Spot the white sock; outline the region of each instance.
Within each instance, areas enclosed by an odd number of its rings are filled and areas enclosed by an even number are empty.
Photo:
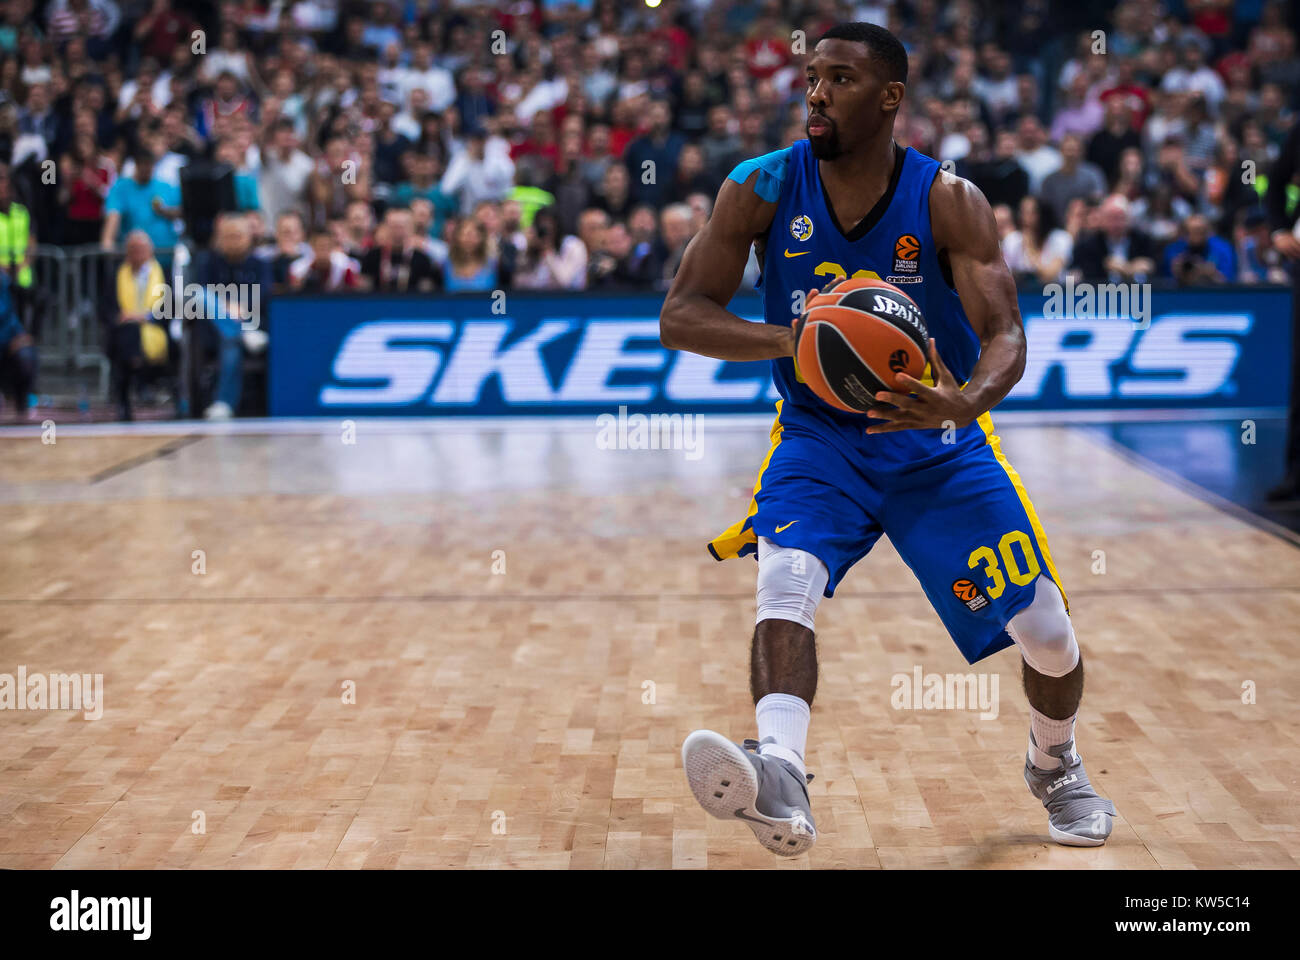
[[[810,718],[810,707],[804,700],[792,695],[776,693],[766,695],[758,701],[755,708],[758,730],[758,738],[760,742],[770,737],[775,739],[775,743],[760,746],[759,753],[765,756],[773,756],[787,761],[794,765],[801,776],[806,775],[804,755]]]
[[[1051,748],[1068,743],[1073,740],[1075,722],[1077,714],[1063,720],[1052,719],[1034,708],[1030,706],[1032,736],[1028,748],[1029,759],[1032,765],[1040,769],[1049,771],[1058,769],[1064,766],[1063,759],[1046,752]]]

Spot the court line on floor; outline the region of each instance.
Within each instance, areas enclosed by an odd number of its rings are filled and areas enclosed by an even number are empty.
[[[1098,429],[1076,428],[1071,433],[1081,435],[1096,446],[1106,449],[1127,463],[1222,512],[1250,526],[1275,536],[1293,546],[1300,547],[1300,534],[1206,488],[1133,450]]]
[[[630,594],[428,594],[360,596],[182,597],[34,598],[0,597],[0,605],[139,605],[201,605],[206,606],[250,604],[271,605],[395,603],[454,603],[458,602],[533,603],[595,602],[604,603],[661,602],[705,602],[753,600],[753,590],[730,593],[690,594],[684,593]],[[1294,585],[1237,585],[1099,588],[1071,588],[1070,597],[1155,596],[1221,594],[1273,594],[1300,593],[1300,584]],[[881,591],[836,591],[836,597],[879,600],[914,599],[920,596],[915,589]]]
[[[153,450],[126,459],[94,474],[89,478],[88,483],[93,485],[122,474],[138,466],[160,459],[169,457],[179,450],[205,439],[201,434],[188,434]]]

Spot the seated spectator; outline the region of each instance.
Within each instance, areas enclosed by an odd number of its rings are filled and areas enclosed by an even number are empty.
[[[165,369],[169,360],[169,340],[165,325],[153,322],[160,317],[158,309],[168,294],[163,269],[155,257],[152,242],[143,230],[134,230],[125,238],[126,256],[116,275],[116,316],[109,335],[107,351],[111,366],[112,392],[117,404],[118,418],[125,421],[133,420],[132,389],[137,379],[146,373],[148,368]]]
[[[444,273],[414,241],[412,216],[409,208],[394,206],[385,211],[382,233],[376,235],[375,243],[360,261],[364,289],[386,293],[423,292],[441,291],[444,287]]]
[[[1000,243],[1016,229],[1016,222],[1015,215],[1007,204],[999,204],[992,207],[998,238]]]
[[[290,289],[298,292],[315,293],[335,292],[360,289],[360,265],[340,249],[332,232],[324,227],[313,232],[310,243],[310,252],[292,264],[289,270]]]
[[[1071,261],[1073,250],[1073,239],[1067,231],[1055,227],[1051,212],[1043,207],[1035,196],[1025,196],[1020,202],[1018,210],[1018,228],[1004,238],[1001,245],[1004,258],[1017,281],[1031,287],[1063,282],[1065,278],[1065,269]]]
[[[1215,107],[1224,98],[1225,86],[1219,74],[1204,62],[1209,44],[1203,37],[1198,37],[1193,30],[1187,34],[1180,45],[1182,56],[1181,63],[1164,73],[1161,85],[1163,91],[1167,92],[1199,94],[1210,106]]]
[[[254,59],[249,51],[240,47],[237,27],[229,22],[220,29],[218,47],[209,51],[202,58],[199,67],[199,78],[208,83],[215,83],[223,73],[228,73],[246,85],[252,85],[256,78],[252,64]]]
[[[683,136],[672,129],[670,107],[665,100],[652,100],[649,109],[649,129],[640,137],[628,144],[625,159],[630,177],[630,189],[635,202],[648,203],[658,208],[668,201],[670,187],[676,176],[678,159],[686,141]],[[652,167],[647,164],[653,164],[654,178],[646,178],[642,175]]]
[[[267,216],[275,223],[283,210],[294,210],[303,216],[308,212],[307,196],[309,180],[315,167],[310,157],[299,148],[299,138],[292,120],[282,116],[266,127],[261,148],[261,166],[259,176],[259,192]]]
[[[652,289],[662,275],[664,254],[659,241],[657,217],[654,210],[646,204],[634,207],[627,221],[628,230],[632,241],[632,249],[629,258],[628,268],[631,273],[644,278],[645,282],[643,289]]]
[[[191,160],[190,155],[171,149],[162,122],[151,119],[137,126],[136,135],[143,149],[147,150],[154,158],[153,178],[171,186],[179,187],[181,171]],[[121,172],[122,177],[135,177],[135,157],[128,157],[123,164]]]
[[[1017,141],[1011,130],[1002,130],[997,133],[992,154],[988,159],[964,164],[965,176],[972,180],[984,193],[990,204],[1005,204],[1014,208],[1029,191],[1029,176],[1016,156]]]
[[[372,206],[368,201],[359,199],[348,202],[342,222],[340,241],[343,252],[348,256],[360,261],[373,245],[374,213]]]
[[[1183,223],[1182,238],[1169,245],[1165,252],[1162,275],[1175,279],[1181,286],[1216,285],[1235,281],[1237,277],[1236,255],[1230,242],[1212,234],[1208,218],[1200,214],[1193,214]]]
[[[740,139],[737,132],[738,124],[733,128],[734,115],[730,107],[724,104],[718,104],[709,109],[708,116],[708,131],[700,140],[706,169],[716,182],[721,183],[723,179],[737,164],[746,158],[741,155]]]
[[[1079,196],[1089,200],[1100,200],[1107,190],[1106,178],[1097,167],[1083,159],[1083,142],[1081,136],[1070,134],[1065,136],[1061,142],[1062,165],[1058,170],[1044,178],[1040,197],[1051,210],[1058,221],[1063,220],[1070,201]]]
[[[1142,151],[1138,146],[1125,149],[1120,155],[1112,192],[1123,196],[1131,202],[1135,202],[1143,196],[1146,189],[1146,169]],[[1134,215],[1140,220],[1140,216],[1134,210]]]
[[[630,192],[630,182],[627,168],[622,164],[611,164],[606,169],[599,188],[592,199],[592,206],[602,210],[613,218],[626,217],[634,205]]]
[[[311,255],[311,248],[305,237],[305,223],[300,213],[287,209],[277,218],[274,243],[257,249],[257,255],[266,261],[270,268],[273,293],[287,292],[291,288],[290,269],[295,262]]]
[[[1042,123],[1036,115],[1030,113],[1020,117],[1016,125],[1017,145],[1017,158],[1029,176],[1029,190],[1036,194],[1040,191],[1043,180],[1049,175],[1060,169],[1062,162],[1061,152],[1051,145],[1047,132]]]
[[[230,137],[217,143],[214,155],[217,162],[231,167],[233,171],[233,181],[236,210],[240,212],[250,212],[260,210],[257,177],[249,172],[244,162],[244,158],[236,140]]]
[[[546,188],[555,198],[554,203],[562,228],[566,230],[576,229],[579,213],[591,205],[592,191],[582,173],[582,133],[577,130],[570,130],[562,134],[556,172],[546,183]]]
[[[1207,169],[1204,180],[1203,212],[1209,216],[1216,231],[1225,237],[1231,235],[1236,225],[1244,219],[1246,212],[1252,210],[1262,212],[1262,205],[1253,184],[1246,182],[1236,142],[1226,137],[1217,145],[1214,164]]]
[[[639,289],[649,277],[634,272],[631,256],[633,249],[632,237],[624,223],[616,221],[605,230],[601,245],[589,260],[587,289],[603,291],[625,291]]]
[[[686,144],[679,155],[677,172],[669,193],[670,202],[686,202],[687,198],[696,193],[703,193],[716,196],[721,181],[716,181],[705,170],[702,150],[695,144]]]
[[[690,207],[684,204],[672,204],[664,208],[660,215],[660,234],[663,257],[657,284],[658,289],[666,290],[671,284],[687,245],[694,234],[692,226],[693,216]]]
[[[527,240],[515,278],[515,286],[525,289],[582,289],[586,279],[587,257],[586,247],[578,237],[572,235],[561,237],[556,214],[549,206],[538,210],[525,232]]]
[[[497,264],[497,286],[507,288],[512,285],[520,248],[525,242],[521,234],[507,230],[504,212],[504,205],[489,201],[483,201],[475,208],[474,217],[483,228],[488,247],[487,254]],[[442,257],[434,256],[435,262],[445,262],[445,251]]]
[[[691,223],[692,235],[701,231],[707,224],[711,216],[713,208],[714,193],[696,192],[688,195],[684,202],[691,210],[692,214]]]
[[[447,243],[433,231],[434,211],[433,205],[428,199],[416,198],[411,202],[413,243],[430,257],[433,263],[445,271],[448,248]]]
[[[491,135],[481,126],[469,131],[465,149],[452,159],[440,183],[442,193],[457,199],[460,213],[469,213],[480,200],[487,199],[500,200],[510,193],[515,173],[515,166],[509,155],[509,148],[505,139],[496,135]]]
[[[375,178],[377,183],[392,185],[399,183],[403,177],[402,159],[413,147],[412,141],[397,131],[392,122],[395,111],[395,105],[387,101],[380,103],[378,125],[375,135]]]
[[[447,292],[488,291],[497,288],[497,263],[490,253],[486,231],[477,219],[472,217],[461,217],[453,228],[453,239],[449,246],[445,274],[445,288]]]
[[[1161,183],[1133,202],[1130,208],[1130,215],[1133,222],[1142,223],[1145,231],[1160,249],[1177,238],[1181,224],[1195,209],[1185,198],[1176,194],[1169,184]]]
[[[1171,135],[1157,147],[1154,174],[1148,184],[1148,190],[1164,185],[1172,191],[1174,196],[1182,197],[1190,204],[1198,203],[1201,190],[1201,178],[1187,165],[1183,135],[1175,133]]]
[[[528,170],[531,181],[541,183],[548,181],[559,170],[560,146],[555,127],[554,117],[549,110],[540,110],[531,116],[529,136],[510,148],[510,155],[515,164],[517,175],[521,175]]]
[[[1063,144],[1066,136],[1073,135],[1083,138],[1089,137],[1101,127],[1104,119],[1104,111],[1098,99],[1091,94],[1088,73],[1081,71],[1073,76],[1069,83],[1064,104],[1056,113],[1050,131],[1052,141]]]
[[[243,90],[240,78],[235,73],[224,69],[217,77],[211,95],[202,100],[197,111],[198,131],[205,139],[219,136],[222,123],[236,116],[252,116],[256,109],[255,101]]]
[[[416,198],[427,200],[432,205],[433,217],[432,231],[436,235],[440,235],[444,221],[458,211],[458,199],[443,191],[439,176],[439,161],[436,156],[417,152],[405,154],[404,164],[409,172],[408,176],[394,188],[391,201],[397,206],[410,206]]]
[[[195,280],[209,291],[204,317],[219,343],[220,365],[215,400],[204,410],[207,419],[228,419],[237,412],[242,392],[242,369],[245,326],[262,335],[249,339],[264,346],[266,334],[260,330],[266,303],[272,289],[271,273],[267,263],[253,255],[253,240],[246,217],[228,212],[218,217],[214,232],[213,246],[199,262]],[[254,304],[258,305],[260,312],[254,313]]]
[[[106,214],[100,243],[106,251],[114,249],[119,236],[123,236],[135,230],[142,230],[148,235],[165,266],[169,262],[170,252],[177,239],[176,221],[181,214],[179,188],[161,182],[154,177],[154,156],[147,149],[136,153],[134,175],[119,177],[109,190],[105,203]]]
[[[1103,127],[1090,138],[1085,158],[1103,172],[1108,184],[1114,186],[1118,178],[1121,156],[1129,148],[1141,148],[1141,138],[1132,124],[1132,111],[1128,100],[1122,97],[1111,97],[1105,103],[1105,119]]]
[[[59,203],[65,214],[63,242],[72,245],[92,244],[98,242],[102,234],[106,198],[116,174],[113,162],[99,150],[91,133],[75,135],[70,151],[61,160],[59,172]]]
[[[355,199],[370,199],[369,164],[361,162],[361,158],[355,154],[353,145],[345,136],[333,135],[327,140],[322,155],[308,181],[308,194],[313,225],[322,225],[333,219],[343,216],[348,203]]]
[[[1268,217],[1263,211],[1254,211],[1247,215],[1241,231],[1241,238],[1238,248],[1238,282],[1250,284],[1263,283],[1285,284],[1290,282],[1286,258],[1273,246]]]
[[[1143,230],[1130,226],[1129,204],[1122,196],[1110,195],[1101,205],[1097,213],[1098,229],[1085,231],[1077,240],[1074,251],[1073,267],[1085,281],[1122,283],[1133,282],[1144,282],[1154,274],[1158,252],[1151,238]]]

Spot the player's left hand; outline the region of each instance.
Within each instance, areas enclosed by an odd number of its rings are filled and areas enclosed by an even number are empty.
[[[911,429],[947,429],[951,427],[963,427],[974,421],[981,413],[964,393],[938,354],[934,339],[930,338],[930,367],[934,385],[930,386],[905,374],[898,374],[896,382],[907,394],[880,390],[874,397],[878,402],[869,408],[867,416],[887,422],[869,427],[866,432],[871,435]]]

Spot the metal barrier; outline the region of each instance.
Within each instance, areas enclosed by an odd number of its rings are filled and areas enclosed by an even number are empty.
[[[17,299],[24,323],[33,336],[42,368],[51,370],[80,371],[93,367],[97,374],[97,400],[108,400],[111,367],[106,350],[106,332],[116,315],[116,272],[125,257],[122,250],[107,251],[95,244],[67,247],[39,244],[33,252],[33,286]],[[169,259],[172,251],[159,249],[154,255]]]

